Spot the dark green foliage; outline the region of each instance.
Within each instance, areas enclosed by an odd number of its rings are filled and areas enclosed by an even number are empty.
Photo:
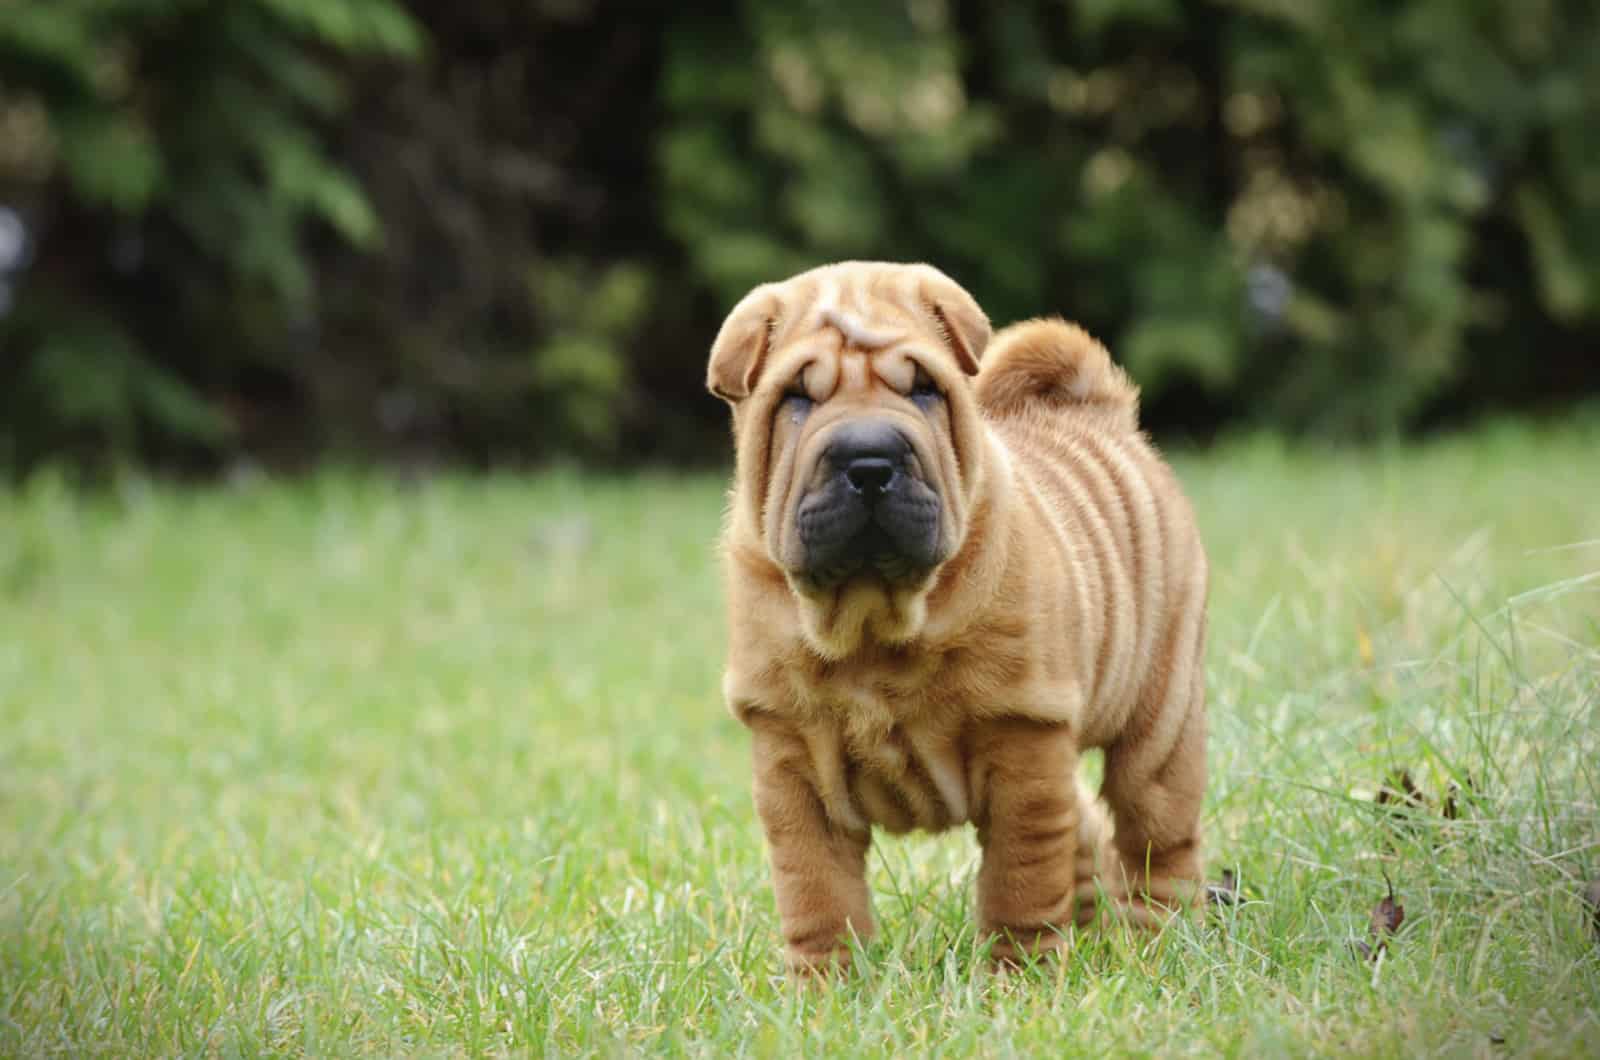
[[[857,3],[745,4],[743,21],[684,19],[668,53],[665,97],[675,116],[662,143],[669,226],[723,302],[751,283],[823,259],[856,256],[928,257],[954,272],[1001,321],[1049,310],[1079,317],[1109,340],[1162,414],[1184,418],[1164,397],[1188,395],[1294,430],[1365,436],[1415,425],[1433,402],[1486,398],[1484,379],[1516,379],[1524,394],[1573,375],[1593,386],[1599,366],[1585,360],[1600,320],[1600,157],[1587,130],[1600,112],[1600,18],[1591,6],[1247,0],[1223,5],[1140,0],[993,5],[910,2],[864,18]]]
[[[313,453],[336,445],[383,452],[678,457],[718,451],[723,413],[699,390],[705,346],[728,305],[750,286],[829,259],[867,257],[932,260],[970,287],[999,322],[1048,311],[1079,318],[1103,337],[1143,384],[1152,425],[1205,432],[1234,419],[1347,438],[1384,435],[1486,407],[1542,404],[1600,386],[1600,139],[1600,9],[1582,3],[1342,0],[808,3],[612,6],[578,0],[428,4],[383,0],[56,0],[0,4],[0,205],[19,212],[33,237],[32,262],[9,278],[14,306],[0,321],[0,458],[22,465],[57,454],[219,455],[238,450]]]
[[[257,365],[275,363],[297,323],[316,314],[318,262],[310,247],[317,231],[372,251],[381,245],[380,225],[360,187],[328,152],[349,81],[364,55],[418,55],[422,37],[413,20],[388,0],[55,0],[0,6],[0,201],[27,219],[34,259],[17,279],[14,313],[4,322],[0,443],[21,463],[58,452],[157,451],[167,443],[214,447],[227,444],[240,426],[228,407],[248,386]]]

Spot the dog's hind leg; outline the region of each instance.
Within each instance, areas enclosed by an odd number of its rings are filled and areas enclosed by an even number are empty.
[[[1079,835],[1075,859],[1075,922],[1080,926],[1090,925],[1096,918],[1102,897],[1120,905],[1127,895],[1114,842],[1114,829],[1110,818],[1097,793],[1088,787],[1080,778],[1078,782],[1080,813]]]
[[[1130,921],[1140,926],[1159,927],[1176,909],[1196,903],[1201,893],[1200,815],[1206,779],[1205,746],[1204,676],[1199,647],[1203,640],[1203,620],[1200,632],[1185,651],[1185,663],[1168,671],[1148,714],[1136,718],[1131,730],[1107,749],[1104,793],[1114,816],[1116,846],[1125,894],[1120,907]]]

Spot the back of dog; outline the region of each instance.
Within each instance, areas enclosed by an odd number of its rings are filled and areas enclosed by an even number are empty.
[[[994,337],[975,383],[980,407],[1007,452],[1021,511],[1041,529],[1030,540],[1047,542],[1056,554],[1032,559],[1025,611],[1056,628],[1042,632],[1085,693],[1078,743],[1107,748],[1105,794],[1115,816],[1116,843],[1133,884],[1160,902],[1175,898],[1198,874],[1198,813],[1205,780],[1204,648],[1207,566],[1193,514],[1169,467],[1137,426],[1138,390],[1100,344],[1077,326],[1057,320],[1035,320],[1009,327]]]

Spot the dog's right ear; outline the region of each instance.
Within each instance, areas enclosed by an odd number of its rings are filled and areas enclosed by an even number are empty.
[[[756,385],[770,350],[771,340],[782,306],[778,284],[765,284],[755,288],[736,305],[723,324],[712,346],[707,375],[707,386],[712,393],[735,405],[750,394]]]

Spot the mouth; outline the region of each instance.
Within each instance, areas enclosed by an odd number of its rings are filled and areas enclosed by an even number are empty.
[[[816,589],[827,590],[856,579],[876,579],[895,587],[911,586],[925,579],[939,563],[939,502],[936,493],[921,482],[906,479],[892,492],[876,494],[830,485],[812,493],[802,502],[798,515],[799,536],[805,552],[800,576]]]

